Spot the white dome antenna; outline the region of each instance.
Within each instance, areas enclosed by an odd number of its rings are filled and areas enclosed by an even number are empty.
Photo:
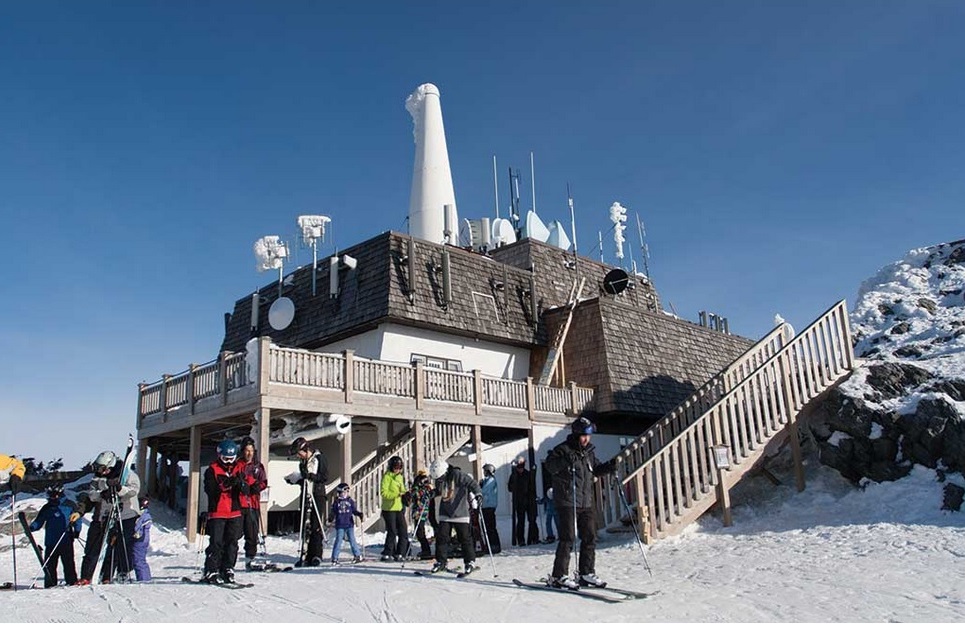
[[[318,249],[319,244],[323,243],[325,234],[326,226],[332,221],[328,216],[320,215],[303,215],[298,217],[297,221],[298,225],[302,232],[303,242],[311,247],[313,251],[312,288],[312,295],[316,295],[316,281]]]

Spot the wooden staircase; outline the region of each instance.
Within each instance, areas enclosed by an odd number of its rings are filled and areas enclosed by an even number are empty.
[[[627,515],[616,487],[623,487],[637,518],[644,519],[639,528],[644,541],[676,534],[726,496],[728,488],[742,478],[764,456],[765,448],[789,436],[796,459],[800,460],[796,419],[809,403],[848,375],[855,367],[846,304],[842,299],[795,337],[785,336],[785,325],[780,325],[617,455],[619,477],[598,491],[605,524],[616,523]],[[727,450],[731,467],[718,470],[714,457],[714,448]],[[803,478],[799,478],[798,488],[803,490]]]
[[[411,429],[354,466],[353,465],[351,495],[363,515],[362,522],[362,531],[366,530],[381,518],[381,501],[380,488],[381,480],[388,468],[388,461],[394,456],[401,457],[406,467],[416,466],[416,431]],[[437,422],[428,427],[417,426],[423,438],[421,444],[423,451],[422,464],[428,466],[431,461],[439,457],[449,458],[470,440],[472,426]],[[338,480],[327,485],[326,492],[333,492]]]

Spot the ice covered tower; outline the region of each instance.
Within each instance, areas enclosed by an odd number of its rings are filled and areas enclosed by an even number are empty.
[[[409,211],[409,231],[413,236],[436,243],[445,242],[444,230],[447,222],[452,230],[449,240],[455,243],[458,232],[458,223],[455,199],[442,116],[439,90],[435,85],[427,83],[418,87],[406,100],[406,108],[412,117],[414,126],[415,153]],[[448,221],[445,216],[446,206],[450,206]]]

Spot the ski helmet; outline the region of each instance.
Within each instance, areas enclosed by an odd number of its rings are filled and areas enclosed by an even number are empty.
[[[306,451],[308,448],[308,441],[303,437],[297,437],[292,443],[290,449],[290,455],[295,455],[301,451]]]
[[[430,467],[429,474],[434,479],[439,479],[446,475],[449,468],[449,464],[445,460],[440,458],[433,461]]]
[[[491,464],[485,464],[483,467],[484,474],[488,475],[492,475],[494,474],[496,469],[494,468],[496,467]]]
[[[350,487],[347,483],[343,482],[336,487],[336,493],[340,495],[349,495]]]
[[[238,445],[232,440],[224,440],[217,446],[217,453],[219,458],[223,463],[230,464],[234,462],[237,458],[238,452]]]
[[[572,423],[571,428],[574,434],[579,435],[589,435],[595,433],[595,427],[591,421],[584,417],[581,417]]]
[[[248,446],[254,447],[256,446],[253,438],[249,436],[245,436],[242,440],[240,444],[240,450],[244,450]]]
[[[117,456],[111,451],[103,451],[96,457],[92,463],[94,472],[100,474],[105,474],[111,470],[117,463]]]
[[[402,469],[404,464],[402,458],[398,456],[394,456],[389,459],[388,466],[390,470]]]
[[[46,489],[46,493],[48,498],[59,498],[63,496],[64,490],[63,485],[59,484],[53,484]]]

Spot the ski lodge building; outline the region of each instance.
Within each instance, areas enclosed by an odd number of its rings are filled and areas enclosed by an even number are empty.
[[[481,479],[483,463],[495,463],[501,484],[508,473],[508,459],[494,449],[515,440],[534,468],[567,433],[574,417],[586,414],[599,428],[594,440],[600,460],[619,457],[618,478],[598,488],[601,520],[614,525],[631,515],[642,520],[638,529],[645,540],[673,534],[717,503],[728,513],[727,489],[776,445],[789,441],[799,459],[795,422],[808,405],[854,367],[846,309],[840,301],[795,337],[782,324],[757,342],[666,314],[651,281],[572,253],[533,216],[510,235],[507,220],[465,222],[473,237],[455,243],[455,205],[437,89],[425,84],[406,102],[416,126],[416,153],[408,233],[385,232],[285,276],[237,300],[226,317],[221,352],[210,361],[138,388],[138,467],[151,493],[157,492],[159,455],[187,462],[187,535],[193,541],[197,528],[202,472],[219,441],[252,435],[270,477],[262,513],[297,510],[298,489],[284,483],[283,476],[292,470],[287,448],[297,436],[309,438],[328,458],[331,493],[338,482],[348,482],[368,527],[380,520],[379,483],[391,456],[403,457],[407,481],[438,456],[464,462]]]

